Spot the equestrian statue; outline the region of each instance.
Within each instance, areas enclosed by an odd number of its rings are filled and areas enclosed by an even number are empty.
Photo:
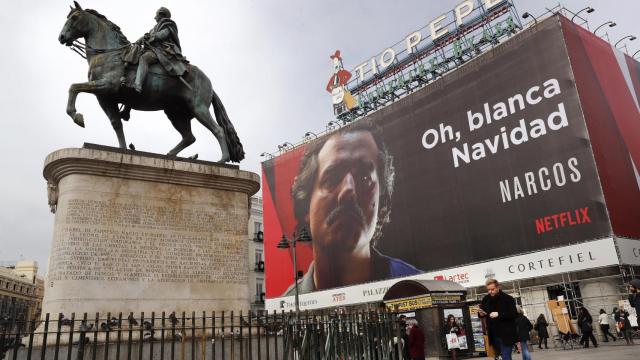
[[[168,152],[168,156],[174,156],[196,141],[191,129],[191,121],[194,117],[216,137],[221,149],[220,163],[239,162],[244,158],[244,151],[241,143],[221,101],[213,89],[210,80],[198,67],[189,63],[182,53],[176,23],[172,20],[170,11],[162,6],[155,14],[156,25],[132,45],[117,26],[96,10],[84,9],[74,1],[58,39],[62,43],[86,58],[89,65],[88,82],[71,84],[66,112],[78,126],[84,127],[83,115],[77,112],[75,106],[77,95],[82,92],[94,94],[115,130],[120,148],[127,149],[121,120],[129,120],[131,109],[146,111],[163,110],[175,128],[182,135],[182,140]],[[215,121],[208,108],[211,104],[214,110]],[[79,42],[80,37],[84,39],[84,43]]]

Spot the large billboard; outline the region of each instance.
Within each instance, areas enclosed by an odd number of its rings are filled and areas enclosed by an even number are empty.
[[[566,47],[558,18],[552,18],[520,33],[510,40],[424,88],[358,121],[263,163],[263,181],[267,298],[293,295],[292,250],[276,247],[283,236],[290,240],[304,232],[311,234],[311,242],[297,242],[297,268],[303,273],[299,283],[299,293],[305,293],[433,272],[443,269],[545,250],[611,236],[612,232]],[[594,252],[572,257],[560,254],[552,260],[506,264],[508,272],[530,274],[560,265],[596,259]]]

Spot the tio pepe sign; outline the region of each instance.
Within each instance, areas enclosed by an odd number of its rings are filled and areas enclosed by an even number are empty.
[[[482,0],[482,2],[475,4],[473,0],[465,0],[460,3],[454,8],[453,12],[448,12],[437,17],[428,24],[429,31],[426,38],[430,37],[433,43],[450,33],[450,28],[446,26],[446,21],[452,14],[455,19],[455,25],[460,26],[464,24],[466,18],[476,9],[476,5],[484,7],[485,12],[490,10],[500,4],[504,3],[504,0]],[[360,81],[364,81],[367,70],[370,69],[373,74],[377,74],[382,70],[393,64],[396,59],[396,49],[389,47],[381,52],[380,56],[371,58],[370,60],[362,63],[355,68],[356,74]],[[423,39],[423,33],[420,31],[415,31],[407,36],[404,41],[406,48],[408,54],[412,54],[418,45]]]

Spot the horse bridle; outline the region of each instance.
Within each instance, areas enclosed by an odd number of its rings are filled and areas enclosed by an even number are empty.
[[[108,49],[96,49],[89,46],[76,39],[73,42],[71,46],[70,44],[70,49],[85,59],[88,52],[89,53],[98,54],[102,54],[112,52],[119,51],[131,45],[132,44],[126,44],[116,48]]]

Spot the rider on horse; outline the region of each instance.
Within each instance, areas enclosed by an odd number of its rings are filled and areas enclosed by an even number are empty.
[[[188,62],[182,54],[178,34],[177,24],[172,20],[170,11],[164,7],[160,7],[156,13],[155,19],[157,23],[153,28],[136,42],[137,46],[144,45],[144,50],[138,60],[135,55],[124,56],[126,61],[135,64],[136,60],[138,64],[135,80],[133,86],[136,91],[141,93],[148,70],[149,66],[159,62],[169,75],[181,77],[188,71]]]

